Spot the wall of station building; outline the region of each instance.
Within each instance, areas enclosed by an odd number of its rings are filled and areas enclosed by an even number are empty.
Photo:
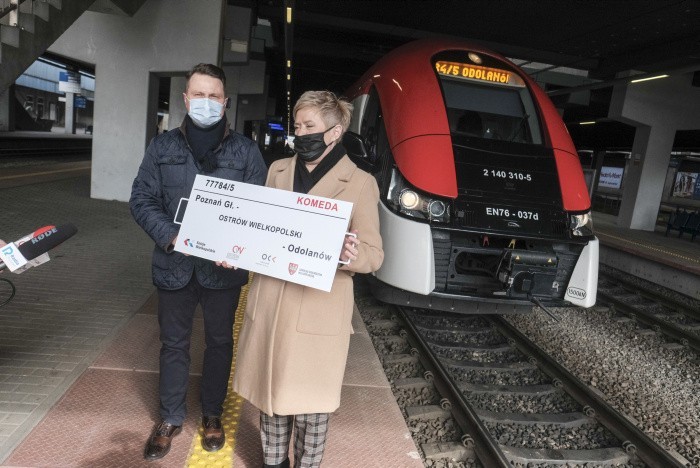
[[[700,88],[692,85],[693,73],[685,73],[662,79],[614,87],[609,113],[610,117],[636,127],[635,137],[631,152],[631,164],[627,165],[625,173],[625,188],[622,194],[617,225],[633,229],[653,230],[655,225],[660,204],[667,193],[667,171],[670,166],[674,140],[677,130],[690,130],[700,128],[700,114],[696,111],[700,103]],[[686,179],[683,183],[682,191],[677,191],[675,198],[681,193],[690,193],[691,183]]]
[[[157,105],[159,76],[180,77],[172,79],[171,90],[169,128],[177,127],[185,115],[182,100],[184,81],[181,77],[196,63],[218,63],[221,55],[221,31],[224,8],[224,0],[148,0],[132,18],[91,12],[84,13],[50,48],[50,52],[95,65],[96,78],[91,196],[95,198],[125,201],[129,199],[132,183],[144,154],[146,146],[157,130]],[[248,64],[237,74],[228,72],[227,93],[236,100],[239,93],[264,91],[264,62],[261,76],[259,64]],[[229,112],[229,120],[236,121],[235,109]]]

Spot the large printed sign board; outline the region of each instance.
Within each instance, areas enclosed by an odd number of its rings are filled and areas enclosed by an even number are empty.
[[[624,171],[624,168],[618,167],[603,166],[600,173],[598,185],[600,187],[615,189],[619,189],[621,187],[621,183]]]
[[[214,261],[222,261],[255,272],[326,291],[330,291],[338,263],[353,204],[349,202],[198,175],[191,191],[175,247],[176,251]]]
[[[58,88],[59,92],[80,94],[81,90],[81,83],[80,74],[75,71],[67,71],[63,72],[59,72],[59,77]]]

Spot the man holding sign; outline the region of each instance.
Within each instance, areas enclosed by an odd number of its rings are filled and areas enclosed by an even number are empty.
[[[203,449],[216,452],[224,445],[225,437],[221,419],[231,368],[233,344],[232,328],[241,288],[247,281],[247,271],[225,269],[220,263],[181,253],[174,249],[175,245],[189,240],[179,236],[179,227],[174,220],[180,199],[189,195],[197,175],[203,174],[221,179],[260,185],[264,181],[266,170],[260,151],[254,142],[231,130],[224,112],[228,99],[225,95],[225,78],[223,70],[211,64],[199,64],[188,73],[185,92],[183,96],[188,113],[180,127],[155,137],[148,147],[132,189],[130,207],[135,220],[155,242],[152,264],[153,281],[158,291],[158,317],[161,341],[159,394],[161,420],[148,439],[144,455],[149,460],[161,458],[169,452],[172,438],[179,433],[185,418],[190,357],[189,350],[195,310],[198,304],[202,306],[206,347],[201,382]]]
[[[309,199],[309,205],[333,207],[332,199],[352,203],[348,229],[353,235],[338,238],[333,260],[336,269],[329,292],[309,286],[262,274],[255,275],[249,292],[244,324],[239,339],[236,370],[233,389],[261,410],[260,427],[265,467],[289,467],[287,455],[292,432],[296,427],[295,450],[295,466],[318,467],[322,461],[330,413],[338,408],[349,343],[354,300],[352,277],[354,273],[368,273],[378,270],[383,260],[382,240],[380,236],[378,210],[379,192],[375,178],[358,168],[347,156],[340,142],[350,123],[352,105],[327,91],[310,91],[303,94],[294,107],[296,156],[274,162],[268,173],[266,186],[297,193],[299,200]],[[288,275],[297,276],[303,266],[287,261]],[[310,243],[305,254],[316,249]],[[331,199],[317,202],[315,196]]]

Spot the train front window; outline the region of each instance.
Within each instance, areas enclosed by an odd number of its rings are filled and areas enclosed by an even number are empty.
[[[536,108],[525,83],[510,71],[484,67],[472,67],[454,62],[438,61],[436,65],[436,71],[441,83],[451,134],[471,137],[520,143],[543,144]],[[473,68],[477,68],[476,77],[472,77]],[[484,79],[488,74],[489,80]],[[503,79],[499,79],[502,73]]]

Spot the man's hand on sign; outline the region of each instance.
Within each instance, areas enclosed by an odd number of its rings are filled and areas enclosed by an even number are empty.
[[[236,270],[237,268],[237,267],[233,265],[229,265],[226,261],[217,262],[219,261],[215,262],[216,266],[220,266],[228,269],[232,269]]]

